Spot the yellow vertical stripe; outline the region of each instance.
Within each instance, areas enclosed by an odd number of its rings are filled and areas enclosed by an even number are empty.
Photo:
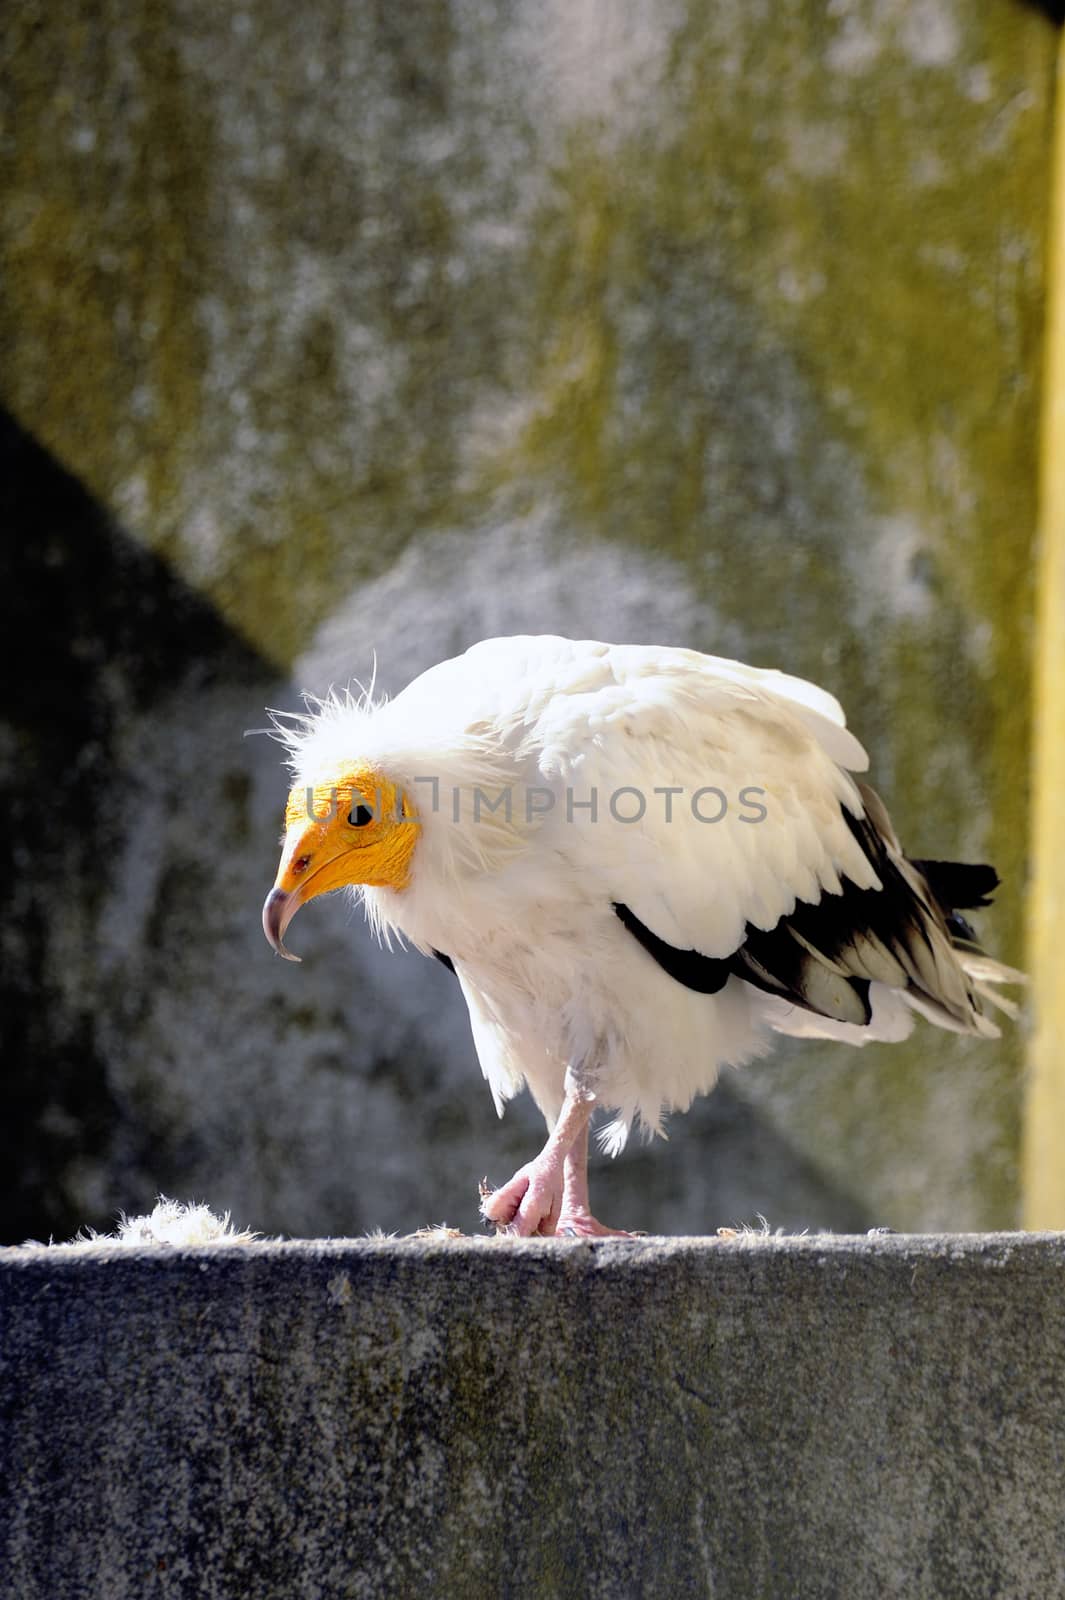
[[[1035,1029],[1031,1044],[1025,1111],[1023,1187],[1025,1225],[1030,1228],[1065,1229],[1065,38],[1062,34],[1059,59],[1047,285],[1048,303],[1043,408],[1034,720],[1033,875],[1029,928],[1029,966],[1033,982]]]

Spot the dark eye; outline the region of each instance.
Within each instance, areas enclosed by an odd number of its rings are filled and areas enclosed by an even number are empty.
[[[352,810],[348,819],[351,826],[359,828],[364,827],[373,821],[373,814],[372,810],[360,802]]]

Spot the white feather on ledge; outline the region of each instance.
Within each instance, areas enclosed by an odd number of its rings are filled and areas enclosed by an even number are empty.
[[[250,1243],[263,1237],[257,1232],[233,1227],[229,1211],[219,1216],[204,1204],[178,1202],[161,1195],[151,1213],[133,1217],[120,1214],[117,1230],[111,1234],[102,1234],[87,1228],[71,1241],[26,1241],[21,1248],[28,1250],[116,1247],[164,1247],[181,1248],[215,1244]]]

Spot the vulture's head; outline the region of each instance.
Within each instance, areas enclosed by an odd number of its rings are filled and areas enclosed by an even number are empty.
[[[276,952],[296,960],[284,946],[284,932],[301,905],[320,894],[350,886],[358,894],[374,931],[386,940],[392,930],[429,950],[442,924],[453,926],[457,893],[472,880],[494,873],[525,848],[544,814],[530,804],[524,785],[531,782],[542,804],[544,777],[523,752],[525,725],[521,713],[494,711],[494,683],[478,662],[462,657],[429,670],[391,700],[339,690],[320,700],[309,697],[307,713],[275,713],[271,731],[286,749],[291,778],[279,870],[263,909],[263,929]]]
[[[263,905],[263,930],[274,949],[288,960],[300,959],[284,947],[284,933],[299,907],[315,896],[349,886],[402,891],[407,885],[421,824],[411,797],[380,771],[367,765],[349,765],[316,775],[313,782],[296,781],[287,800],[281,860],[274,886]]]

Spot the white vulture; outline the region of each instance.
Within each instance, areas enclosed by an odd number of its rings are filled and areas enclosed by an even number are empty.
[[[851,776],[869,763],[832,695],[797,678],[678,648],[623,646],[546,636],[489,639],[425,672],[391,701],[339,693],[274,722],[293,771],[280,869],[263,909],[264,932],[278,953],[295,910],[318,894],[353,885],[378,936],[400,935],[453,970],[467,1002],[478,1058],[499,1110],[526,1083],[550,1129],[542,1152],[482,1201],[485,1219],[516,1234],[609,1234],[590,1212],[587,1177],[588,1133],[594,1109],[613,1113],[599,1134],[605,1150],[620,1152],[634,1122],[661,1133],[663,1115],[711,1088],[722,1063],[739,1064],[763,1052],[769,1031],[857,1043],[906,1037],[917,1012],[946,1030],[995,1037],[984,1003],[1015,1012],[991,987],[1021,976],[984,955],[959,910],[984,905],[998,881],[992,867],[907,859],[878,795]]]

